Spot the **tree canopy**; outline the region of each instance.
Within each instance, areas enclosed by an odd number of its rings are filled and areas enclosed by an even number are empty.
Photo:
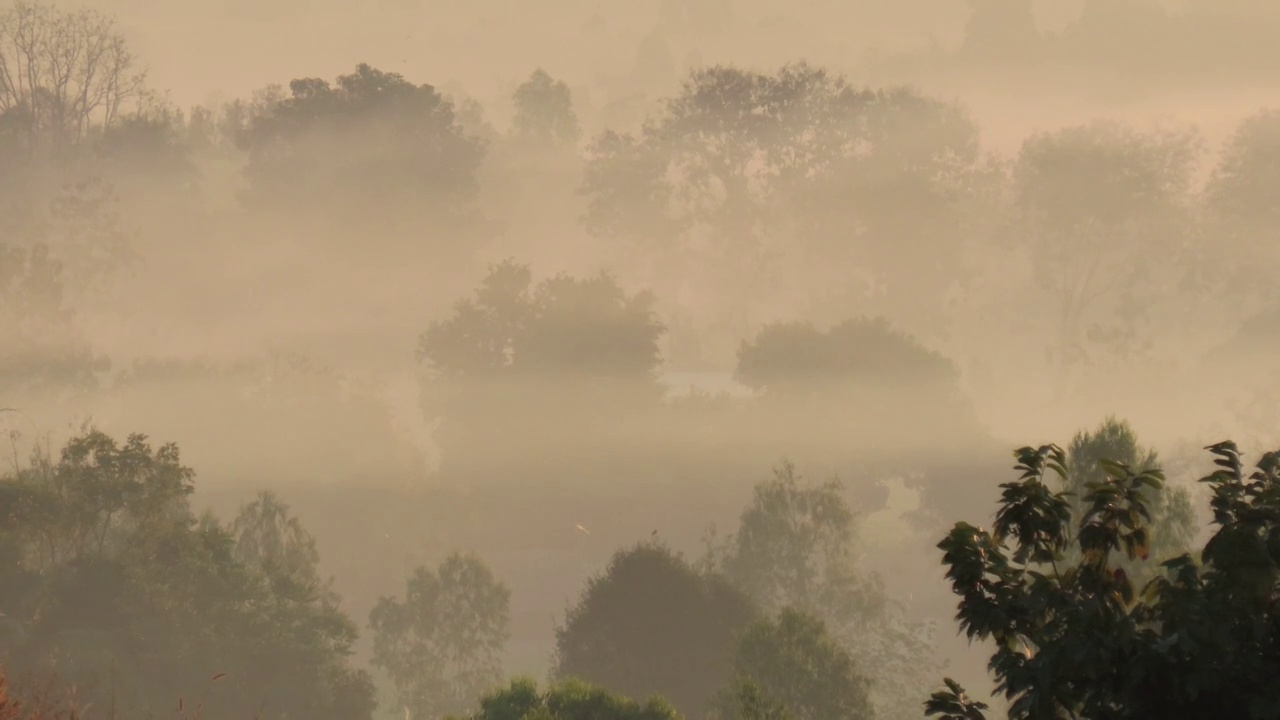
[[[21,643],[7,653],[13,669],[56,674],[58,682],[78,689],[81,700],[139,715],[169,712],[178,698],[199,698],[215,675],[221,680],[204,705],[206,718],[233,718],[261,711],[276,717],[371,718],[374,702],[369,676],[348,663],[357,628],[348,617],[312,588],[274,582],[269,574],[239,561],[235,536],[211,516],[195,517],[187,504],[195,478],[172,444],[154,448],[139,434],[122,443],[91,429],[69,440],[57,460],[38,452],[30,465],[0,480],[0,495],[9,511],[0,517],[0,612],[21,625]]]
[[[367,226],[390,217],[411,216],[417,220],[415,230],[428,239],[446,229],[456,234],[461,222],[471,220],[479,167],[485,153],[485,143],[467,135],[458,123],[453,106],[431,86],[414,84],[397,73],[385,72],[363,64],[332,83],[315,77],[291,80],[288,93],[270,91],[257,111],[248,117],[237,138],[250,157],[245,171],[251,188],[244,197],[251,205],[275,210],[323,207],[328,220]],[[448,247],[448,242],[435,242],[438,247]]]
[[[787,607],[774,618],[759,620],[745,631],[740,639],[734,665],[735,676],[734,687],[740,691],[729,698],[731,702],[725,715],[732,719],[750,715],[749,706],[740,700],[751,696],[741,690],[748,688],[782,711],[789,720],[824,720],[828,718],[868,719],[876,716],[869,698],[869,684],[861,674],[849,652],[827,633],[823,621]]]
[[[628,451],[626,431],[639,431],[663,394],[656,374],[661,358],[658,342],[665,329],[652,312],[652,297],[646,293],[628,293],[609,274],[579,279],[560,274],[534,284],[531,267],[509,261],[493,266],[472,297],[456,303],[452,318],[433,322],[421,336],[418,357],[427,372],[422,400],[427,417],[441,421],[437,437],[442,451],[441,471],[452,474],[499,473],[523,447],[545,457],[547,447],[574,448],[565,457],[585,457],[589,440],[604,455]],[[590,464],[567,468],[578,473]]]
[[[569,87],[562,81],[554,79],[542,69],[538,69],[516,89],[513,95],[515,114],[513,121],[513,133],[523,141],[557,146],[576,143],[580,137],[581,131]]]
[[[556,628],[556,677],[577,678],[632,697],[661,696],[684,714],[694,718],[709,710],[715,695],[730,679],[737,635],[757,614],[750,600],[719,576],[702,574],[665,546],[649,542],[616,553],[604,573],[590,579],[577,603],[567,611],[563,626]]]

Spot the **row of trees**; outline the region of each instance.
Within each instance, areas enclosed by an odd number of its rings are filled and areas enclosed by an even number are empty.
[[[1274,209],[1269,200],[1280,133],[1280,115],[1265,111],[1242,122],[1202,193],[1194,187],[1204,143],[1192,132],[1143,133],[1109,122],[1033,135],[1008,163],[983,154],[978,129],[961,107],[907,90],[862,90],[823,69],[799,64],[768,74],[724,66],[698,71],[634,134],[606,131],[575,154],[579,125],[567,87],[539,71],[517,89],[510,152],[561,151],[556,164],[576,167],[585,227],[596,240],[600,260],[628,268],[628,279],[654,288],[675,319],[696,323],[697,332],[672,345],[684,360],[707,359],[706,337],[743,337],[765,310],[785,298],[801,298],[799,312],[827,324],[855,312],[889,312],[917,331],[937,336],[960,303],[982,306],[981,283],[994,279],[977,271],[995,253],[1010,253],[1028,266],[1005,273],[1004,283],[1023,275],[1043,310],[1042,334],[1065,392],[1074,372],[1145,353],[1154,336],[1187,309],[1170,305],[1168,287],[1210,292],[1216,302],[1254,313],[1270,310],[1274,297],[1233,292],[1266,264]],[[433,88],[363,65],[335,82],[303,78],[220,111],[166,116],[181,127],[137,126],[130,154],[147,142],[218,148],[243,159],[243,206],[312,244],[359,236],[389,254],[429,245],[434,258],[465,266],[516,202],[486,171],[486,153],[507,140]],[[117,257],[128,223],[93,207],[93,198],[81,202],[84,229],[74,232],[48,226],[37,233],[64,264],[107,268],[96,256]],[[699,307],[699,317],[677,317],[676,305]],[[562,233],[576,222],[567,214],[556,232]],[[46,225],[58,211],[37,213]],[[523,216],[506,221],[538,224]],[[19,207],[49,207],[42,200]]]
[[[855,477],[861,487],[889,477],[931,475],[943,461],[952,462],[985,436],[961,388],[956,364],[878,319],[859,318],[822,330],[802,321],[770,324],[739,348],[734,378],[750,398],[720,394],[673,394],[661,379],[665,325],[657,319],[652,294],[628,292],[609,274],[578,279],[560,274],[535,283],[529,266],[506,262],[493,267],[472,296],[457,303],[451,317],[433,322],[420,337],[423,415],[435,424],[443,477],[452,481],[497,482],[517,471],[522,477],[585,477],[625,471],[638,478],[679,472],[707,454],[726,451],[758,464],[791,452]],[[950,438],[932,454],[916,454],[897,440],[907,428]]]
[[[219,686],[203,700],[206,716],[370,717],[374,707],[373,681],[351,663],[357,626],[340,607],[340,598],[320,572],[317,543],[278,497],[266,492],[243,506],[229,525],[190,509],[194,475],[171,444],[155,449],[140,435],[121,445],[96,430],[71,439],[56,461],[42,453],[0,481],[0,505],[9,509],[0,528],[0,611],[5,619],[2,661],[12,669],[53,673],[87,699],[125,712],[162,709],[176,697],[194,699],[215,675]],[[483,701],[480,718],[546,703],[554,717],[573,703],[603,703],[637,713],[680,712],[689,717],[751,718],[912,717],[919,711],[913,699],[939,669],[928,628],[914,623],[885,595],[878,578],[856,568],[856,518],[838,481],[810,483],[785,464],[758,486],[734,533],[709,545],[704,558],[693,564],[656,539],[619,551],[605,570],[590,580],[556,632],[555,686],[543,695],[523,680]],[[1024,483],[1007,485],[1000,536],[1051,538],[1055,555],[1018,553],[1013,560],[1058,573],[1095,562],[1090,532],[1081,529],[1081,554],[1046,521],[1095,526],[1109,487],[1124,482],[1133,522],[1118,517],[1128,558],[1107,572],[1131,584],[1159,576],[1158,563],[1189,548],[1195,526],[1185,488],[1160,493],[1155,455],[1141,448],[1126,423],[1110,420],[1073,440],[1070,451],[1023,452]],[[387,675],[400,705],[416,718],[462,713],[502,681],[502,653],[509,634],[510,591],[476,555],[453,554],[434,569],[416,568],[399,597],[384,597],[370,614],[374,666]],[[580,680],[636,700],[659,696],[672,704],[629,705],[574,682]],[[1042,488],[1049,466],[1063,473],[1060,489]],[[950,563],[960,556],[955,533],[945,546]],[[967,613],[986,613],[966,589]],[[1235,556],[1220,539],[1205,550]],[[1011,686],[1011,698],[1029,686]]]
[[[14,670],[57,674],[59,683],[78,688],[80,699],[126,714],[162,711],[176,698],[195,699],[213,677],[218,687],[201,701],[205,717],[370,717],[375,703],[370,675],[351,666],[351,647],[357,632],[329,581],[321,578],[316,542],[276,495],[267,492],[242,507],[230,525],[190,510],[194,473],[181,463],[176,445],[154,448],[140,435],[122,445],[92,429],[69,441],[56,462],[45,453],[0,481],[5,516],[0,536],[5,642],[0,660]],[[692,712],[713,701],[707,683],[727,684],[731,669],[754,682],[774,682],[771,649],[801,639],[832,658],[833,681],[853,670],[845,651],[827,641],[821,622],[790,613],[752,626],[733,653],[734,637],[759,615],[748,595],[718,576],[699,572],[662,545],[648,544],[620,553],[604,575],[591,582],[560,632],[557,675],[592,678],[622,693],[644,688],[673,698]],[[370,615],[375,666],[388,674],[401,704],[417,718],[463,711],[501,680],[501,652],[507,637],[509,591],[476,556],[454,554],[434,570],[419,568],[411,575],[402,598],[384,598]],[[739,608],[709,624],[728,607]]]
[[[302,78],[222,107],[180,112],[149,95],[119,32],[104,16],[20,2],[5,12],[5,66],[31,70],[4,85],[0,126],[22,129],[0,137],[8,235],[26,253],[44,252],[62,265],[65,304],[83,309],[121,268],[137,267],[139,227],[151,222],[139,199],[185,193],[184,226],[206,226],[214,195],[234,194],[238,216],[264,234],[393,263],[414,252],[465,277],[493,246],[540,245],[586,230],[592,262],[625,268],[626,281],[652,288],[669,329],[666,357],[681,365],[727,364],[736,345],[782,308],[828,327],[858,314],[885,315],[923,337],[975,354],[986,338],[953,336],[964,318],[1016,330],[1049,351],[1060,396],[1086,386],[1102,371],[1153,358],[1193,320],[1217,327],[1211,313],[1231,307],[1250,317],[1274,310],[1259,269],[1269,266],[1280,115],[1267,110],[1244,120],[1222,151],[1206,187],[1197,187],[1205,143],[1192,131],[1142,133],[1115,123],[1099,123],[1032,135],[1012,159],[984,153],[979,129],[960,105],[901,88],[864,89],[823,68],[796,63],[770,73],[726,66],[697,70],[636,129],[616,128],[586,137],[568,86],[539,70],[514,90],[511,129],[497,132],[477,103],[363,64],[334,80]],[[56,163],[17,140],[30,136],[63,148]],[[98,64],[60,71],[56,51]],[[32,102],[57,121],[30,121]],[[13,351],[45,352],[34,339]],[[526,189],[510,177],[539,177]],[[64,346],[83,344],[69,328]]]

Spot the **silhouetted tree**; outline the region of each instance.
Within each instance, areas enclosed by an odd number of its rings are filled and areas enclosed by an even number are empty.
[[[731,674],[736,635],[756,616],[752,602],[718,575],[702,575],[669,549],[659,544],[642,544],[617,553],[604,573],[590,579],[578,603],[567,611],[564,626],[557,628],[556,677],[576,677],[631,697],[666,697],[683,714],[698,716],[709,709],[716,692],[725,686]]]
[[[251,188],[244,197],[253,207],[309,214],[322,207],[326,220],[367,225],[403,220],[418,234],[429,228],[433,235],[449,234],[448,242],[434,242],[435,247],[449,247],[467,236],[460,229],[473,220],[478,168],[485,155],[485,143],[466,134],[457,121],[453,107],[431,85],[416,85],[395,73],[384,72],[361,63],[352,74],[340,76],[334,84],[313,77],[291,81],[288,96],[262,97],[261,109],[250,112],[238,137],[250,158],[245,172]]]
[[[1280,712],[1280,691],[1272,680],[1280,668],[1280,624],[1276,623],[1279,582],[1280,454],[1266,453],[1249,475],[1233,442],[1209,446],[1218,470],[1202,479],[1213,491],[1212,505],[1217,531],[1196,560],[1189,554],[1164,562],[1164,573],[1141,589],[1113,559],[1114,552],[1133,561],[1149,553],[1151,535],[1148,498],[1162,490],[1164,476],[1157,470],[1142,471],[1119,462],[1102,461],[1105,479],[1088,487],[1083,503],[1088,510],[1072,528],[1071,500],[1045,483],[1046,472],[1070,477],[1066,453],[1054,445],[1017,450],[1019,479],[1005,484],[993,528],[989,531],[961,522],[939,544],[953,589],[961,599],[957,621],[969,638],[995,641],[990,667],[998,682],[997,691],[1012,701],[1009,717],[1176,718],[1268,717]],[[948,690],[936,692],[926,705],[928,714],[956,720],[979,720],[983,707],[964,697],[962,688],[948,680]],[[1078,559],[1068,562],[1064,555],[1070,548]]]
[[[144,76],[113,18],[91,9],[65,10],[43,2],[19,0],[0,9],[0,118],[23,134],[21,141],[29,156],[59,158],[89,136],[92,131],[111,126],[141,93]]]
[[[1071,494],[1072,524],[1078,524],[1087,510],[1083,501],[1091,485],[1106,482],[1107,473],[1105,462],[1121,463],[1138,471],[1160,468],[1160,462],[1156,452],[1139,446],[1136,435],[1128,423],[1109,416],[1095,430],[1079,432],[1073,439],[1067,450],[1068,481],[1062,488]],[[1149,514],[1150,547],[1140,562],[1129,562],[1122,558],[1117,561],[1135,583],[1143,584],[1159,571],[1159,563],[1184,554],[1189,550],[1196,530],[1190,494],[1185,487],[1166,486],[1159,492],[1141,488]]]
[[[199,697],[215,674],[227,675],[201,710],[209,718],[243,717],[256,712],[265,717],[371,718],[374,702],[371,680],[347,662],[357,629],[344,613],[302,588],[277,582],[236,560],[236,539],[210,515],[197,519],[188,506],[195,473],[182,465],[176,445],[152,448],[140,434],[121,445],[98,431],[87,431],[69,440],[57,461],[38,451],[30,466],[0,480],[0,497],[7,499],[0,530],[14,563],[0,566],[0,587],[15,589],[0,594],[0,611],[22,624],[22,643],[9,654],[15,668],[45,674],[56,671],[59,682],[78,688],[81,700],[135,717],[170,712],[176,699]]]

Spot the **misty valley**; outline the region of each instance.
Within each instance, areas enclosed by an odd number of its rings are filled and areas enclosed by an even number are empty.
[[[0,720],[679,720],[1280,719],[1280,295],[1272,276],[1280,255],[1280,9],[1260,0],[902,0],[898,3],[758,0],[593,2],[204,0],[163,5],[142,0],[0,0],[0,628]]]

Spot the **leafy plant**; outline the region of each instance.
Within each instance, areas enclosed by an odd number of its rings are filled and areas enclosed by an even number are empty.
[[[1071,535],[1071,501],[1045,484],[1046,472],[1068,479],[1067,454],[1055,445],[1016,450],[1020,480],[1004,484],[1001,505],[991,531],[960,522],[939,545],[953,590],[961,598],[957,621],[968,637],[996,642],[989,664],[999,692],[1012,701],[1011,719],[1070,717],[1113,720],[1161,717],[1198,718],[1275,718],[1280,711],[1280,689],[1274,681],[1280,662],[1280,453],[1266,453],[1247,477],[1236,444],[1225,441],[1208,447],[1219,469],[1200,480],[1212,487],[1215,534],[1196,560],[1188,553],[1163,563],[1164,572],[1138,591],[1114,555],[1133,560],[1148,555],[1151,547],[1149,494],[1163,490],[1164,474],[1154,469],[1136,471],[1126,464],[1103,459],[1104,478],[1085,483],[1084,510]],[[960,687],[948,679],[947,690],[937,692],[926,704],[926,714],[968,720],[984,717],[982,705],[967,698]],[[1063,562],[1068,547],[1079,553],[1077,561]]]

